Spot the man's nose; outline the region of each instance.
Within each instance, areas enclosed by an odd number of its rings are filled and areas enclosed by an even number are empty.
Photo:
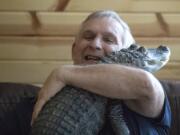
[[[102,43],[100,39],[97,38],[92,41],[90,46],[94,49],[99,50],[103,49],[102,48]]]

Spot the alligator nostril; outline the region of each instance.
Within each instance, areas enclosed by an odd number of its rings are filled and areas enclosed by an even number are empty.
[[[168,47],[161,45],[157,48],[163,51],[168,51]]]
[[[131,50],[135,50],[139,47],[138,46],[137,44],[130,44],[132,45],[128,48]]]
[[[139,47],[137,51],[142,52],[140,53],[145,53],[146,51],[147,50],[143,47]]]

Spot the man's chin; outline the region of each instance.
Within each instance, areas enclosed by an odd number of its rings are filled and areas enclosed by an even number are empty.
[[[81,64],[85,65],[98,64],[98,61],[92,60],[87,60],[85,61]]]
[[[85,61],[78,62],[74,62],[74,65],[87,65],[98,64],[100,62],[97,60],[83,60]]]

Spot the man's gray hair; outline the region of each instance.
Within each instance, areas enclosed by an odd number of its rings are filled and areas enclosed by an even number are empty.
[[[123,31],[122,38],[122,43],[124,48],[126,48],[130,46],[131,44],[135,43],[135,41],[132,35],[129,27],[125,21],[114,11],[110,10],[102,10],[94,12],[87,17],[83,22],[82,25],[91,19],[102,17],[105,17],[112,18],[118,22],[122,27]]]

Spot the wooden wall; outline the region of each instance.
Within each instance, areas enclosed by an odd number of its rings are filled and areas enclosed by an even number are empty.
[[[180,23],[180,0],[98,0],[24,0],[1,0],[0,3],[0,82],[21,82],[37,84],[41,84],[45,79],[52,69],[62,64],[71,64],[71,46],[79,25],[86,16],[93,11],[103,9],[111,9],[116,10],[129,25],[138,43],[148,47],[155,47],[161,44],[164,44],[170,47],[172,53],[170,61],[164,68],[155,74],[159,79],[180,79]]]

